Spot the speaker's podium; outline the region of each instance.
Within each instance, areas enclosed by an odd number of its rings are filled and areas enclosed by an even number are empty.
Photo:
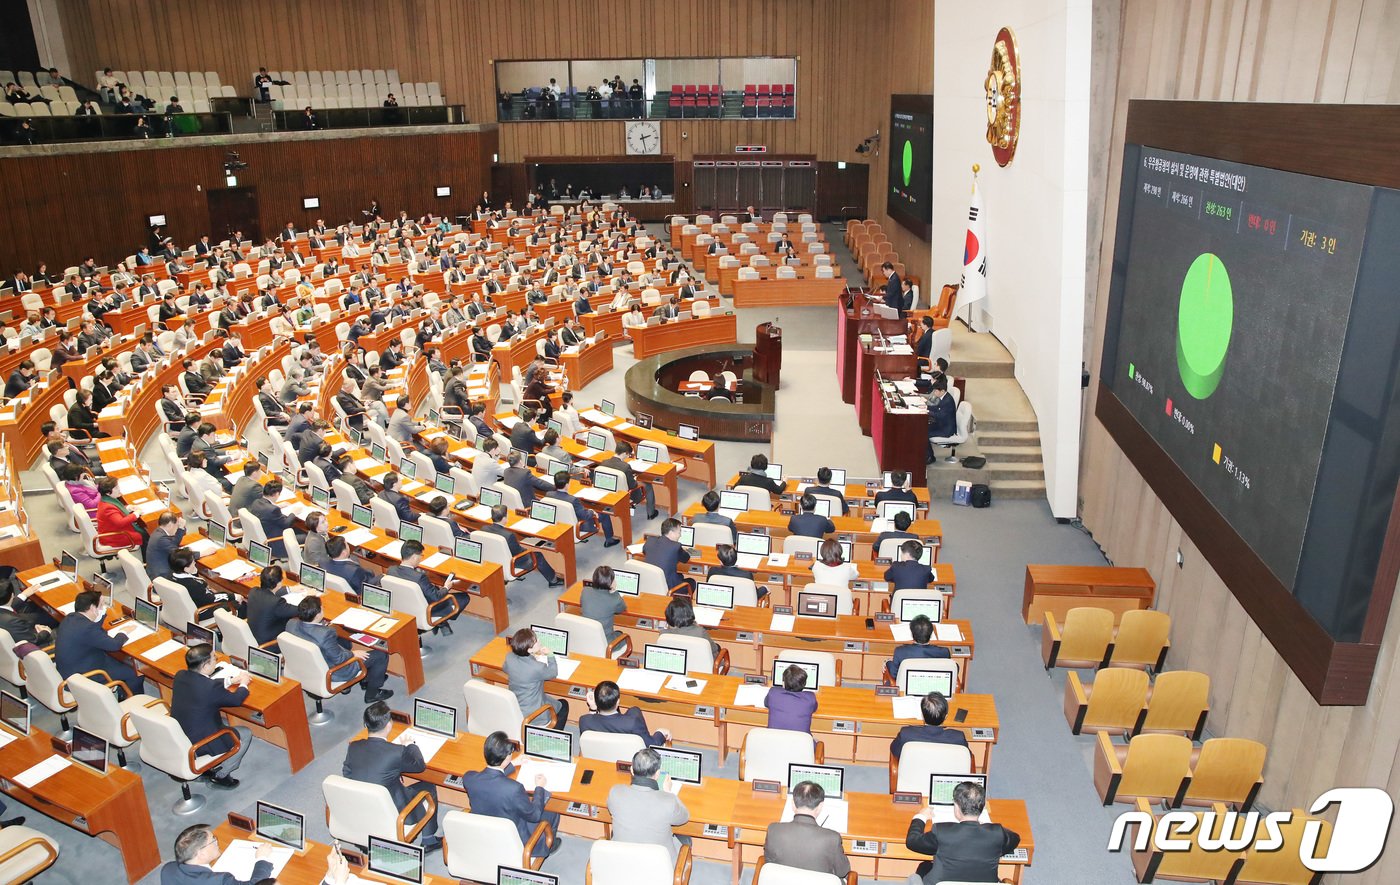
[[[782,357],[782,331],[775,323],[766,322],[757,326],[754,350],[754,360],[753,377],[755,381],[769,385],[775,390],[780,387],[780,373]]]

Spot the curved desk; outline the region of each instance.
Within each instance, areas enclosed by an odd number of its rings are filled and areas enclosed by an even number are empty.
[[[746,399],[742,404],[686,396],[678,392],[678,386],[692,371],[702,370],[712,374],[722,370],[739,368],[745,361],[752,362],[752,348],[747,346],[695,346],[640,360],[628,370],[625,379],[628,412],[651,414],[654,427],[673,429],[682,423],[698,427],[702,438],[750,442],[771,440],[775,414],[775,399],[773,389],[746,378],[740,383]]]

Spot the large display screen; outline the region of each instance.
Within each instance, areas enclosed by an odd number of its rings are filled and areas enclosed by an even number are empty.
[[[888,176],[887,213],[903,226],[925,239],[930,238],[932,217],[932,168],[933,96],[915,95],[892,95],[890,120],[888,132]]]

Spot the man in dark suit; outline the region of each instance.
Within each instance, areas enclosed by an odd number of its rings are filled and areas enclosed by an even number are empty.
[[[36,373],[35,363],[31,360],[25,358],[10,375],[4,387],[4,398],[10,399],[18,396],[28,390]]]
[[[932,569],[919,561],[924,548],[918,540],[907,540],[900,545],[899,560],[888,567],[884,575],[884,580],[890,583],[892,592],[902,589],[920,589],[929,587],[935,578]]]
[[[910,475],[904,471],[891,471],[891,480],[892,486],[877,493],[874,499],[876,507],[885,501],[897,501],[918,504],[917,496],[909,489]]]
[[[374,574],[360,565],[352,558],[350,547],[340,535],[332,535],[325,540],[326,553],[330,558],[326,565],[326,572],[341,577],[356,595],[362,594],[365,582],[374,578]]]
[[[175,842],[175,859],[162,866],[160,874],[160,885],[249,885],[271,879],[273,872],[272,859],[277,848],[274,843],[260,840],[256,844],[255,861],[249,879],[241,880],[231,873],[213,871],[212,866],[221,857],[222,849],[211,826],[201,824],[191,826],[182,831]],[[332,870],[344,868],[344,861],[331,861]],[[328,873],[327,882],[345,881],[335,879]]]
[[[916,873],[928,885],[951,881],[997,882],[999,858],[1019,846],[1020,835],[996,823],[983,824],[978,821],[985,807],[985,794],[982,787],[972,782],[964,782],[955,787],[953,793],[953,807],[956,823],[935,823],[926,831],[925,826],[932,818],[931,810],[922,811],[911,820],[906,838],[906,848],[917,853],[934,856],[933,861],[921,863]]]
[[[247,620],[251,631],[260,645],[276,640],[279,634],[284,631],[289,621],[297,616],[297,608],[286,600],[283,582],[283,569],[275,564],[263,569],[259,577],[259,585],[249,592],[246,609]]]
[[[459,608],[456,616],[467,607],[471,597],[464,591],[452,592],[456,576],[448,575],[443,585],[435,585],[420,568],[424,550],[422,543],[417,541],[404,541],[400,551],[400,563],[391,567],[386,571],[387,575],[404,580],[418,587],[429,606],[433,617],[442,617],[452,610],[452,603],[448,596],[455,598]],[[454,529],[454,537],[457,525],[450,515],[440,517],[449,522]],[[450,633],[451,625],[441,625]]]
[[[261,405],[269,425],[284,426],[290,424],[290,418],[282,404],[273,393],[266,378],[259,378],[256,383],[257,392],[256,396],[258,401]]]
[[[368,705],[363,711],[363,721],[367,735],[364,739],[353,741],[349,744],[342,768],[342,776],[352,780],[384,786],[401,812],[425,793],[430,797],[435,809],[437,796],[434,784],[413,780],[412,792],[403,782],[403,777],[424,771],[426,762],[419,747],[409,737],[404,743],[390,742],[389,737],[392,721],[388,705],[381,701]],[[425,851],[435,851],[442,845],[436,811],[432,819],[420,832],[421,843]],[[419,805],[407,819],[406,823],[415,824],[424,817],[424,805]]]
[[[299,448],[302,434],[311,427],[313,421],[316,416],[312,413],[315,406],[313,402],[303,402],[298,404],[283,434],[285,440],[291,443],[294,448]]]
[[[894,529],[881,532],[874,541],[873,549],[877,556],[885,541],[890,539],[919,541],[918,536],[908,531],[913,521],[907,512],[899,511],[893,518]]]
[[[546,493],[554,489],[554,484],[536,476],[525,465],[525,456],[518,450],[512,450],[507,457],[507,466],[503,472],[502,482],[516,490],[519,495],[524,508],[528,509],[536,496],[536,492]]]
[[[230,368],[240,363],[245,355],[241,345],[241,335],[231,334],[226,339],[220,351],[221,358],[225,368]]]
[[[741,472],[735,486],[747,486],[767,489],[772,495],[781,495],[784,491],[786,486],[783,482],[769,478],[766,472],[769,466],[768,458],[761,454],[754,454],[751,459],[750,468],[746,471]]]
[[[947,382],[945,378],[939,378],[933,385],[932,394],[928,401],[928,438],[948,438],[954,436],[957,432],[956,406],[951,395],[947,394]],[[928,460],[932,462],[934,455],[931,442],[928,448]]]
[[[173,573],[169,560],[170,554],[180,547],[185,533],[185,524],[183,518],[175,511],[171,510],[161,513],[156,531],[152,534],[146,550],[146,570],[149,577],[153,580],[158,577],[170,579]]]
[[[387,676],[388,654],[378,649],[371,650],[352,644],[350,640],[339,637],[336,628],[324,622],[320,597],[309,594],[297,604],[297,617],[287,623],[286,632],[315,645],[329,669],[339,667],[354,658],[357,662],[336,671],[335,677],[341,680],[352,679],[364,672],[365,676],[360,685],[367,703],[387,700],[394,692],[382,688]]]
[[[932,622],[927,616],[922,614],[915,617],[910,623],[910,631],[913,642],[895,647],[893,661],[887,662],[886,669],[891,679],[897,676],[901,664],[907,660],[934,659],[950,659],[950,649],[930,643],[934,630]]]
[[[529,840],[536,825],[544,820],[557,835],[560,818],[559,812],[545,811],[550,796],[544,775],[536,775],[532,790],[508,776],[515,771],[511,759],[515,746],[505,732],[497,731],[488,736],[483,745],[483,754],[487,767],[480,771],[466,772],[461,779],[473,813],[503,818],[514,822],[522,843]],[[546,857],[562,843],[556,834],[552,845],[540,840],[534,848],[534,857]]]
[[[895,271],[892,263],[887,261],[882,264],[882,270],[886,275],[886,284],[884,290],[884,301],[886,306],[899,312],[902,317],[903,290],[901,279]]]
[[[521,411],[521,420],[517,421],[510,429],[509,438],[512,447],[528,453],[535,453],[544,445],[532,426],[537,414],[534,409],[527,406]]]
[[[517,557],[526,552],[516,535],[503,523],[508,513],[506,506],[498,504],[491,508],[492,523],[481,530],[498,535],[504,539],[512,557]],[[533,562],[534,567],[546,581],[549,587],[563,586],[564,581],[556,573],[541,552],[532,552],[528,561]]]
[[[788,525],[788,530],[791,535],[810,537],[819,539],[835,531],[834,523],[828,518],[815,513],[817,502],[815,496],[805,492],[801,497],[799,503],[802,512],[793,515],[790,519]]]
[[[279,559],[286,557],[286,547],[282,537],[284,531],[292,525],[293,517],[276,503],[284,488],[280,479],[275,478],[263,485],[262,496],[255,500],[249,510],[253,516],[259,520],[274,556]]]
[[[915,353],[917,361],[922,365],[928,364],[931,360],[932,334],[934,330],[933,319],[927,315],[921,318],[921,325],[920,336],[916,344]]]
[[[943,728],[949,707],[947,699],[940,692],[930,692],[921,701],[921,713],[924,725],[908,725],[901,728],[891,746],[891,757],[898,759],[904,746],[911,743],[924,742],[967,746],[967,740],[963,730]]]
[[[734,521],[729,517],[718,512],[721,499],[720,494],[715,490],[711,489],[702,495],[701,504],[705,512],[692,517],[692,523],[702,523],[726,526],[731,532],[731,539],[737,531]]]
[[[805,493],[815,495],[823,495],[831,498],[839,502],[841,515],[847,515],[849,511],[849,505],[845,498],[842,490],[830,486],[833,474],[829,467],[821,467],[817,472],[816,477],[817,483],[806,488]]]
[[[850,862],[843,849],[841,833],[819,825],[825,795],[822,786],[810,781],[803,781],[792,788],[791,797],[794,807],[794,815],[791,821],[770,824],[766,834],[763,853],[766,862],[829,874],[843,880],[850,871]]]
[[[690,554],[679,542],[681,525],[677,519],[669,517],[661,522],[660,535],[647,538],[644,544],[643,557],[645,561],[661,569],[668,587],[673,587],[685,583],[693,593],[695,587],[694,582],[679,575],[679,564],[690,561]]]
[[[187,649],[185,656],[187,669],[176,673],[173,682],[169,712],[193,745],[226,728],[221,709],[241,706],[248,698],[250,677],[246,671],[231,681],[213,678],[218,662],[209,643],[200,643]],[[209,773],[210,784],[231,790],[241,783],[233,775],[251,746],[251,732],[246,726],[239,725],[232,728],[238,736],[235,753]],[[223,754],[235,748],[235,741],[225,734],[201,748],[201,753],[207,755]]]
[[[611,516],[606,513],[596,513],[584,506],[578,498],[567,491],[571,476],[567,470],[559,470],[553,476],[553,490],[546,493],[545,497],[559,501],[572,508],[578,523],[585,532],[593,532],[601,528],[604,538],[604,548],[616,546],[621,541],[613,534],[613,524]]]
[[[392,471],[383,475],[380,480],[382,487],[378,497],[390,503],[394,508],[397,515],[402,523],[417,524],[419,516],[412,508],[407,496],[398,490],[400,478],[397,473]]]
[[[126,641],[124,632],[110,637],[102,627],[105,611],[100,592],[85,590],[77,594],[72,614],[63,619],[57,631],[54,661],[61,676],[66,678],[78,673],[87,673],[94,670],[103,670],[115,680],[123,683],[129,695],[140,694],[144,687],[144,680],[129,664],[115,658],[114,653],[120,652]]]
[[[651,483],[640,484],[628,460],[633,452],[632,446],[624,440],[616,440],[615,456],[603,462],[599,466],[604,466],[621,472],[626,480],[631,502],[635,505],[641,500],[645,501],[647,508],[647,520],[654,519],[657,515],[654,489]]]
[[[8,582],[0,586],[0,628],[7,632],[14,644],[29,642],[38,645],[47,645],[53,636],[49,627],[41,623],[28,613],[21,613],[15,610],[16,599],[11,586]]]
[[[617,734],[630,734],[638,736],[649,746],[663,745],[672,737],[667,729],[649,730],[641,709],[637,707],[619,709],[620,689],[616,682],[606,680],[599,683],[587,696],[587,704],[593,712],[580,717],[578,724],[580,734],[589,731]]]

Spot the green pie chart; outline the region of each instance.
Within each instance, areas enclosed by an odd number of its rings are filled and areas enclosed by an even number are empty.
[[[913,151],[912,142],[905,140],[902,153],[902,164],[903,180],[906,187],[910,185],[913,160]]]
[[[1221,259],[1213,253],[1203,253],[1193,261],[1182,283],[1178,311],[1177,354],[1179,373],[1186,389],[1195,399],[1204,400],[1214,393],[1223,377],[1224,366],[1233,330],[1233,295],[1228,273]]]

